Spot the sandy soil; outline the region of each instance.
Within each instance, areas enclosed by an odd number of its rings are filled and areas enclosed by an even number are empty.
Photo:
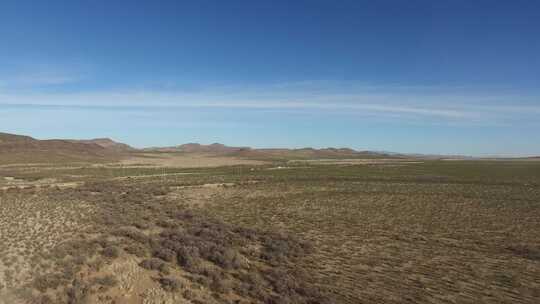
[[[7,176],[2,178],[0,175],[0,190],[2,191],[12,189],[37,189],[50,187],[67,188],[73,188],[79,186],[83,182],[60,182],[54,178],[47,178],[41,179],[34,181],[28,181]]]

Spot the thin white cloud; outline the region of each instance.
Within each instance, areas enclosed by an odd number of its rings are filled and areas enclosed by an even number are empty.
[[[23,89],[24,90],[30,90],[47,86],[58,86],[81,81],[84,78],[80,68],[76,66],[65,66],[46,64],[23,64],[25,65],[2,69],[0,72],[0,86],[3,90],[16,91]]]
[[[235,86],[209,88],[192,92],[172,91],[122,91],[63,93],[0,93],[0,105],[30,105],[86,107],[138,107],[149,108],[174,107],[244,109],[307,112],[312,111],[342,113],[386,117],[401,117],[405,119],[427,119],[457,122],[464,121],[478,123],[501,123],[510,120],[518,121],[523,117],[540,116],[540,106],[535,96],[486,94],[463,89],[439,88],[424,89],[420,87],[411,88],[403,87],[369,87],[348,85],[344,86],[326,85],[314,82],[262,86],[256,86],[240,88]],[[72,79],[60,77],[28,77],[27,82],[46,83],[60,83]]]
[[[14,77],[9,81],[4,81],[5,87],[10,85],[17,86],[37,86],[60,85],[75,82],[79,80],[79,78],[72,75],[67,75],[51,73],[36,73],[32,74],[20,75]]]

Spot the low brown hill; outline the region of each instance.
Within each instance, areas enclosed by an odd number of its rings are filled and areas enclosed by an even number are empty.
[[[44,163],[67,162],[82,162],[109,161],[117,159],[120,157],[119,153],[101,146],[95,143],[87,143],[68,140],[60,140],[56,139],[48,140],[40,140],[27,136],[4,133],[0,133],[0,164],[25,163]]]
[[[180,151],[185,152],[198,152],[221,153],[228,153],[235,152],[239,151],[243,149],[250,149],[246,147],[232,147],[228,146],[218,143],[214,143],[209,145],[205,145],[197,143],[187,143],[189,144],[184,144],[177,147]]]
[[[4,133],[0,132],[0,145],[4,145],[6,146],[12,144],[21,143],[25,143],[35,141],[35,139],[31,137],[27,136]]]
[[[96,144],[104,148],[112,151],[123,152],[135,151],[136,149],[126,144],[119,142],[113,140],[109,138],[95,138],[97,139],[83,140],[69,140],[72,142],[76,142],[88,144]]]

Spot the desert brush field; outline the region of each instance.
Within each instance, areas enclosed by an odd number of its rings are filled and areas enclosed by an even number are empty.
[[[219,166],[156,166],[156,160],[105,164],[61,162],[20,165],[12,163],[0,167],[0,303],[362,303],[538,303],[540,296],[540,161],[431,160],[375,161],[277,161],[273,159],[241,162],[236,159]],[[167,157],[166,164],[185,164]],[[204,157],[188,156],[200,162]]]

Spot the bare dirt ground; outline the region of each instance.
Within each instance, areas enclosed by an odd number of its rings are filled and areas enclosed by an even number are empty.
[[[0,191],[3,191],[13,189],[38,189],[48,187],[71,188],[75,187],[83,183],[81,182],[60,182],[54,178],[46,178],[33,181],[28,181],[23,179],[19,179],[11,177],[4,177],[4,180],[0,184]]]

